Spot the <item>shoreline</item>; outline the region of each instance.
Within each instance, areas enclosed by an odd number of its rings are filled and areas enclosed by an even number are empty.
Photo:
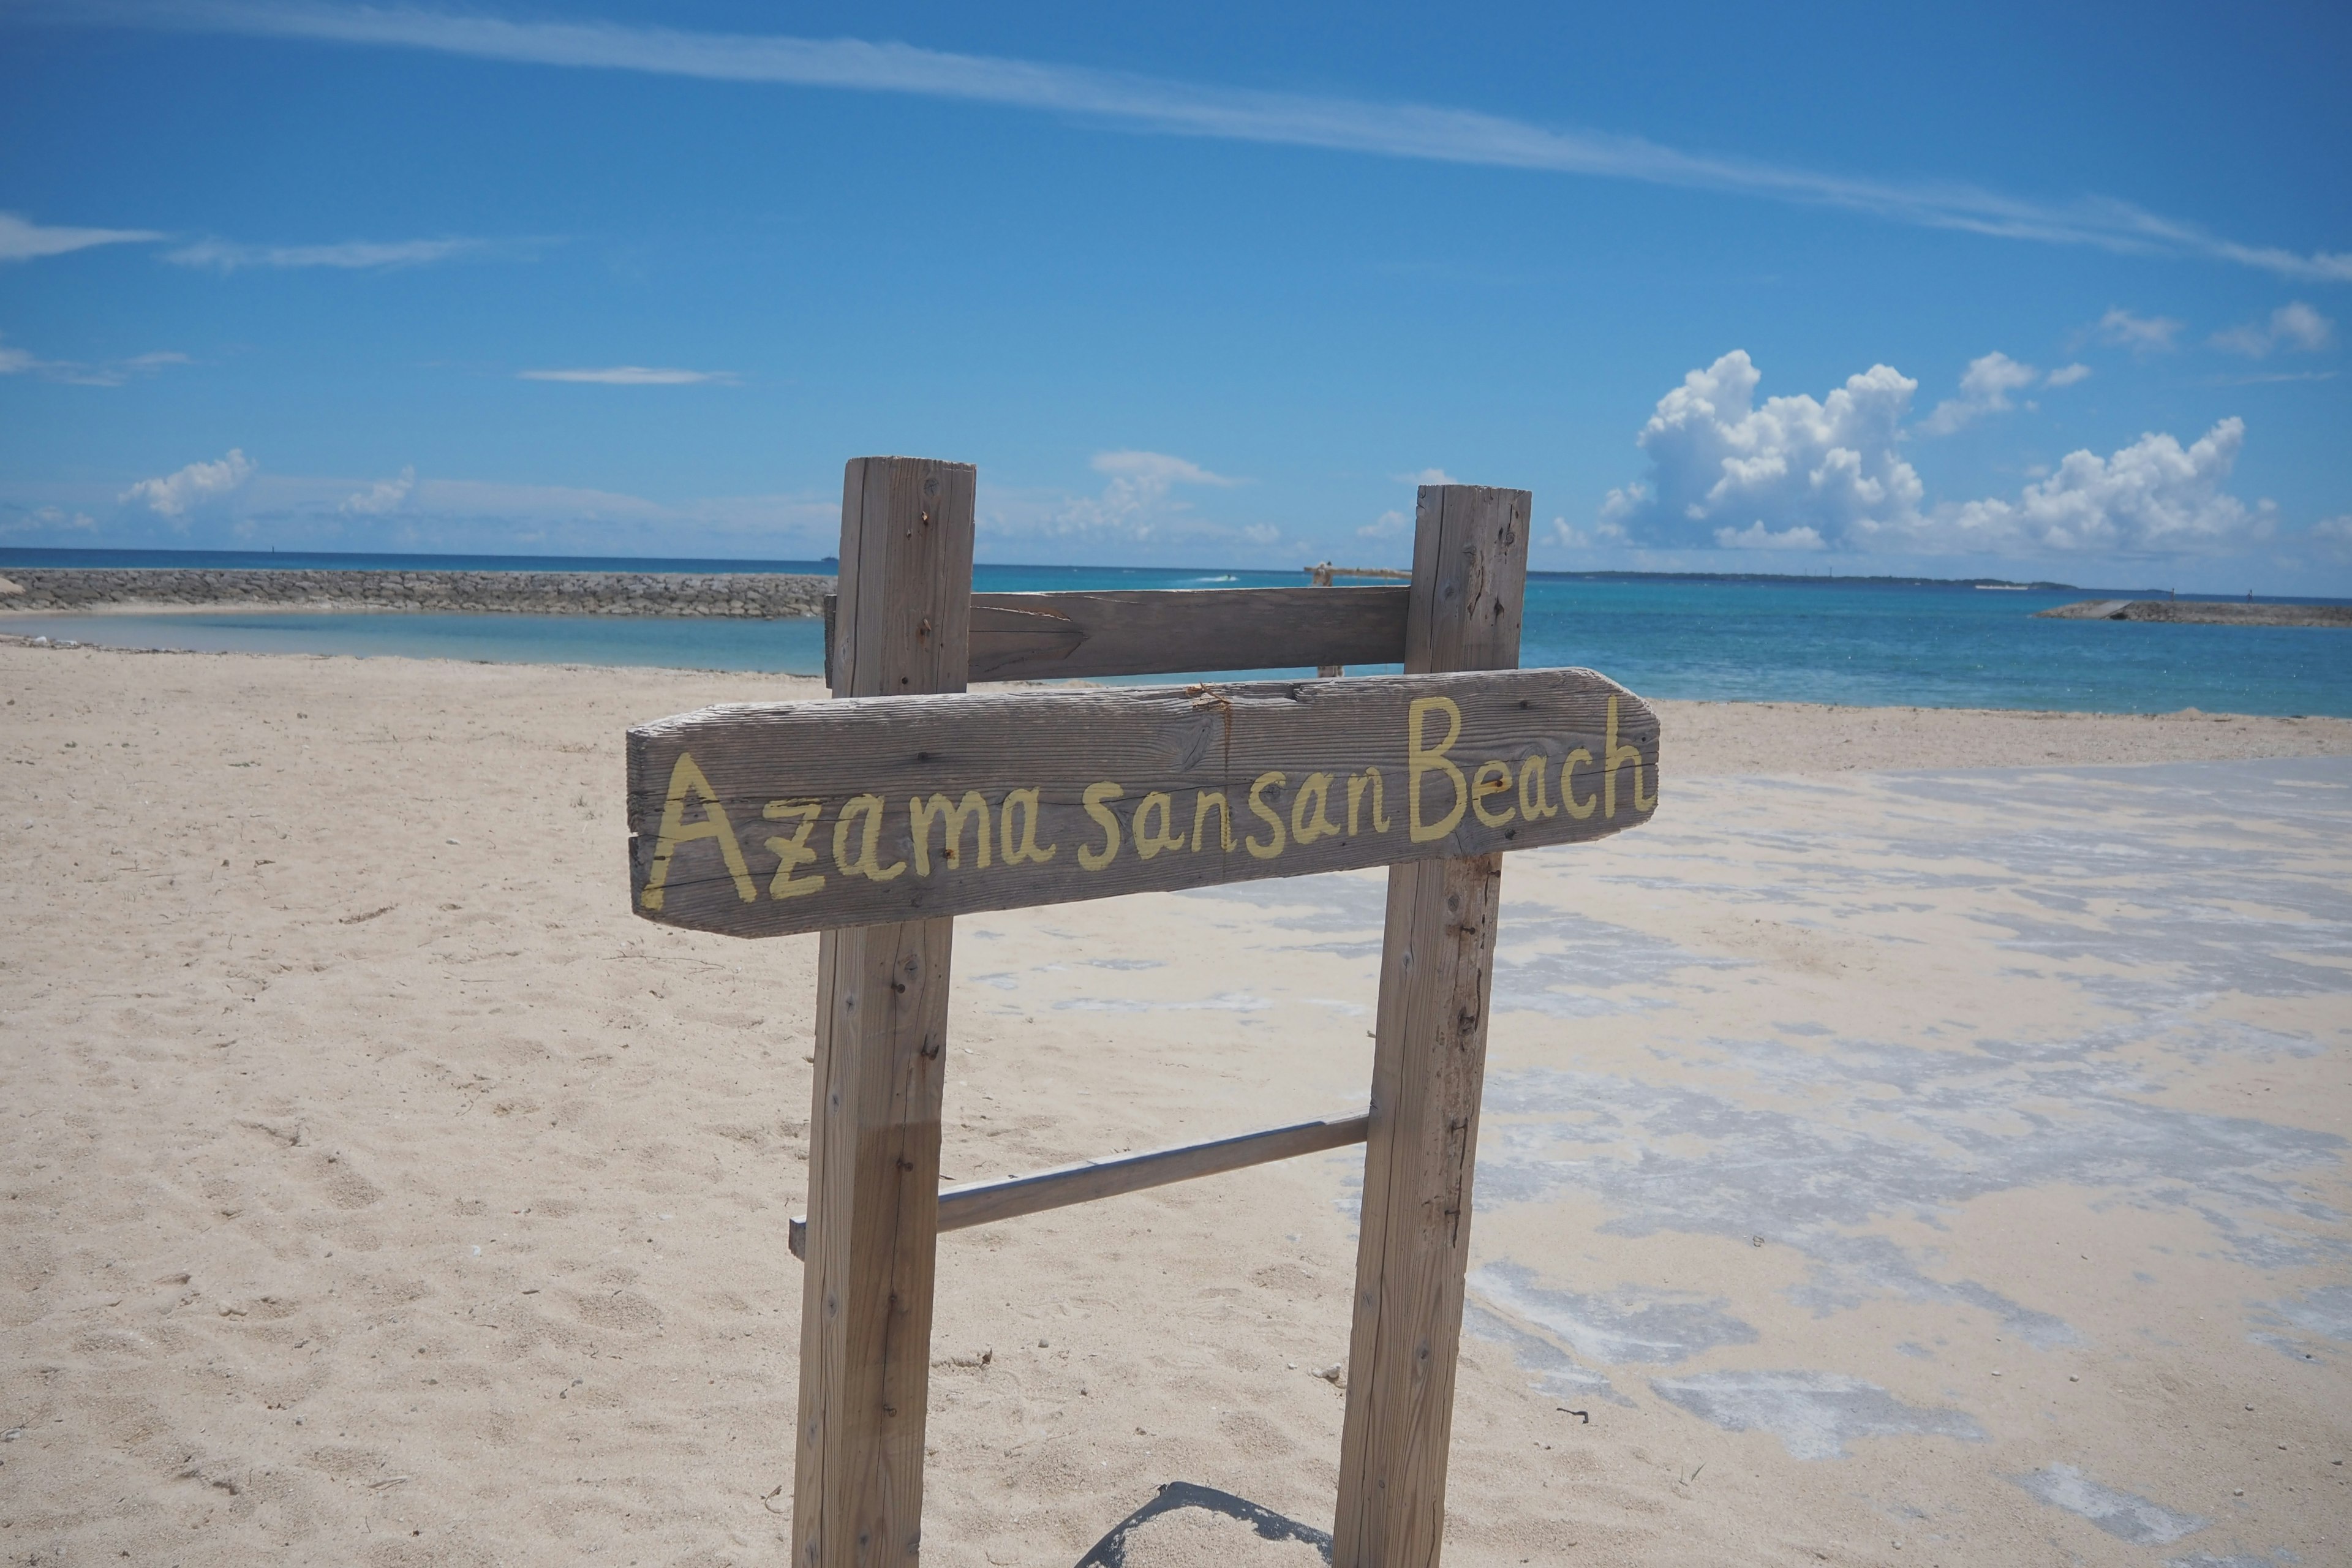
[[[1933,771],[2352,755],[2352,717],[2231,713],[2189,708],[2158,712],[1813,703],[1788,700],[1646,699],[1667,723],[1670,778],[1862,772]],[[408,656],[136,648],[36,639],[0,630],[0,653],[79,654],[107,658],[179,658],[196,661],[245,660],[291,668],[330,667],[369,671],[368,681],[428,686],[449,672],[501,672],[523,683],[543,675],[561,686],[589,675],[605,686],[678,691],[674,712],[726,701],[823,700],[827,688],[815,675],[697,667],[517,662]],[[974,690],[1059,683],[974,682]],[[1779,715],[1767,733],[1757,723],[1766,714]],[[647,710],[630,721],[663,716]]]

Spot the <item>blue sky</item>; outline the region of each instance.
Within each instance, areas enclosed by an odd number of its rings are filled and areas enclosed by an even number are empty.
[[[1129,8],[687,4],[497,9],[249,4],[0,5],[0,543],[803,556],[831,549],[845,458],[903,451],[979,464],[983,560],[1268,566],[1402,561],[1415,482],[1432,473],[1535,491],[1537,567],[2004,574],[2107,584],[2352,595],[2352,22],[2341,7],[1225,7],[1150,17]]]

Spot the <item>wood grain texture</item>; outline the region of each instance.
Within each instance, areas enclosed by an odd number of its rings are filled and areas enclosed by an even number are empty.
[[[1168,688],[1076,689],[714,708],[640,727],[627,737],[634,904],[646,918],[694,929],[758,936],[1530,847],[1596,837],[1644,821],[1657,805],[1658,721],[1640,700],[1591,670],[1539,670]]]
[[[1049,679],[1402,662],[1409,595],[1404,588],[1357,586],[1323,591],[1295,588],[975,594],[971,607],[970,679],[974,680]],[[836,613],[833,597],[825,605],[829,628]],[[828,637],[827,679],[832,678],[832,641]]]
[[[938,1231],[946,1232],[1266,1163],[1365,1141],[1368,1117],[1360,1114],[1322,1119],[1174,1148],[1092,1160],[1001,1180],[961,1184],[940,1193]],[[804,1221],[796,1217],[789,1223],[789,1250],[804,1257]]]
[[[1400,864],[1391,869],[1333,1557],[1334,1568],[1433,1568],[1442,1552],[1448,1447],[1463,1302],[1500,873],[1499,854]],[[1420,490],[1406,663],[1408,672],[1507,669],[1517,666],[1530,500],[1527,492],[1449,485]]]
[[[944,1056],[952,921],[930,919],[827,931],[820,943],[816,1058],[810,1142],[811,1222],[803,1289],[793,1538],[801,1568],[885,1568],[919,1562]],[[845,469],[840,605],[832,624],[836,694],[846,698],[961,691],[966,677],[975,471],[967,465],[888,458],[853,460]]]

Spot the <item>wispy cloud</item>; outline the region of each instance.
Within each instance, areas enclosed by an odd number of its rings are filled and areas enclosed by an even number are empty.
[[[2109,346],[2122,347],[2140,354],[2174,349],[2176,338],[2186,323],[2175,319],[2161,317],[2142,317],[2124,308],[2110,308],[2089,331],[2097,341]]]
[[[422,239],[393,242],[352,241],[320,245],[272,246],[243,244],[208,237],[166,253],[164,259],[184,266],[210,268],[226,273],[247,268],[320,268],[351,270],[379,270],[425,265],[488,248],[488,242],[473,238]]]
[[[679,385],[703,384],[737,384],[739,378],[733,372],[624,365],[600,368],[539,369],[518,372],[518,379],[546,382],[635,386]]]
[[[2203,257],[2300,279],[2352,282],[2352,253],[2300,252],[2237,241],[2118,199],[2095,196],[2061,204],[2007,195],[1965,183],[1880,180],[1675,149],[1639,137],[1543,125],[1470,110],[1184,83],[1137,74],[855,40],[709,33],[594,22],[531,21],[398,6],[359,6],[245,0],[112,5],[100,15],[137,25],[410,48],[548,67],[614,69],[709,79],[909,94],[1059,113],[1137,131],[1339,151],[1411,159],[1633,180],[1856,211],[1926,226],[2117,251]]]
[[[1073,494],[1064,489],[1024,490],[988,487],[982,497],[982,523],[991,534],[1006,537],[1113,539],[1133,543],[1178,540],[1240,540],[1267,547],[1275,540],[1262,537],[1265,526],[1240,527],[1200,517],[1178,490],[1179,486],[1232,489],[1248,481],[1213,472],[1189,458],[1146,450],[1122,449],[1097,453],[1088,465],[1107,480],[1097,494]]]
[[[2332,339],[2335,322],[2305,301],[2296,300],[2276,310],[2266,322],[2244,324],[2215,334],[2210,341],[2213,347],[2259,359],[2280,348],[2312,353],[2326,347]]]
[[[40,226],[13,213],[0,212],[0,262],[25,260],[53,256],[104,245],[160,240],[167,237],[154,231]]]
[[[118,361],[93,363],[44,360],[26,350],[0,342],[0,375],[27,374],[70,384],[99,386],[120,386],[138,375],[151,374],[163,367],[192,363],[186,354],[172,352],[150,353]]]

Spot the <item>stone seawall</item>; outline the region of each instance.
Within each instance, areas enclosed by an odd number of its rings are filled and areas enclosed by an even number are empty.
[[[58,612],[138,607],[192,608],[266,606],[290,609],[775,618],[819,616],[835,579],[814,575],[751,574],[660,574],[532,572],[246,570],[99,568],[16,568],[0,578],[0,610]]]

